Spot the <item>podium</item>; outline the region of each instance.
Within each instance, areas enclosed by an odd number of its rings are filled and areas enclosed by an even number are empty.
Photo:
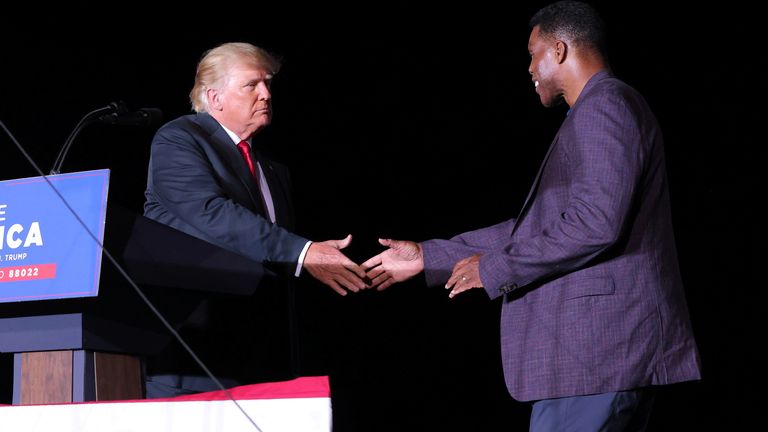
[[[172,327],[186,319],[196,306],[196,299],[215,293],[238,296],[252,295],[268,272],[259,263],[111,204],[107,212],[104,246],[136,284],[132,285],[108,259],[101,263],[100,286],[97,296],[0,303],[0,352],[13,353],[13,405],[94,401],[143,398],[143,380],[141,356],[157,353],[171,340],[172,335],[141,297],[163,292],[165,298],[179,298],[166,312],[165,317]]]

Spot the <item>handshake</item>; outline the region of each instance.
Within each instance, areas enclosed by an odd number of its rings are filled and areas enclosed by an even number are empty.
[[[321,242],[313,242],[308,249],[302,267],[319,281],[327,285],[339,294],[345,296],[348,291],[356,292],[372,288],[381,291],[396,283],[410,279],[424,270],[424,258],[421,246],[417,242],[401,240],[379,239],[379,243],[388,248],[359,265],[347,258],[341,251],[351,243],[352,235],[340,240],[329,240]],[[477,254],[457,262],[444,288],[451,290],[449,294],[451,298],[467,289],[483,287],[479,275],[479,265],[480,255]]]

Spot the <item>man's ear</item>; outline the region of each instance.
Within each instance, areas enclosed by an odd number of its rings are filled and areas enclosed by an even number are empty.
[[[563,63],[567,55],[568,51],[568,47],[567,43],[561,40],[556,40],[555,45],[555,52],[558,63]]]
[[[219,91],[216,89],[207,88],[205,92],[205,95],[207,99],[208,106],[211,110],[215,110],[219,111],[222,109],[221,96]]]

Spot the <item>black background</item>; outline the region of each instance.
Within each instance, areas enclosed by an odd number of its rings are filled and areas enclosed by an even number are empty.
[[[223,42],[243,40],[259,45],[284,58],[284,68],[274,81],[274,123],[259,135],[263,149],[292,168],[301,234],[315,240],[355,236],[347,255],[359,262],[380,251],[377,236],[417,240],[443,238],[515,216],[566,108],[544,109],[540,104],[527,72],[527,20],[544,2],[526,2],[492,6],[477,2],[455,6],[395,3],[356,5],[266,5],[219,2],[212,10],[185,5],[182,13],[159,12],[160,4],[72,2],[57,6],[19,5],[25,11],[1,15],[0,118],[46,174],[74,125],[87,112],[119,99],[132,108],[160,107],[168,120],[190,112],[188,94],[201,52]],[[756,419],[762,377],[757,350],[764,339],[763,283],[757,272],[764,264],[765,227],[757,206],[763,207],[766,161],[763,96],[766,92],[766,61],[755,10],[738,1],[716,5],[597,2],[609,28],[611,61],[616,74],[645,95],[664,129],[678,248],[691,315],[703,362],[704,380],[670,387],[660,393],[653,421],[653,430],[742,429]],[[499,301],[492,302],[478,289],[449,301],[442,290],[425,288],[422,280],[412,280],[381,293],[369,292],[343,297],[308,281],[299,295],[306,374],[330,374],[335,431],[421,430],[526,430],[529,407],[510,398],[503,384],[498,343]],[[111,168],[110,200],[141,213],[150,140],[156,128],[93,125],[81,133],[63,167],[63,172]],[[0,180],[39,175],[7,136],[1,136]]]

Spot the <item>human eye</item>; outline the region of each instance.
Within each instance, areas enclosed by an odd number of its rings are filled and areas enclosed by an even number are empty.
[[[251,89],[255,88],[258,84],[258,81],[256,80],[251,80],[246,83],[244,87]]]

